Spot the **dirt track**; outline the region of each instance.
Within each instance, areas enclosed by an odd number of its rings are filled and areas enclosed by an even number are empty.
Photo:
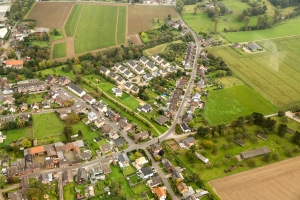
[[[219,197],[223,200],[300,200],[300,156],[294,158],[286,160],[266,166],[261,167],[251,170],[230,176],[210,181],[210,184]]]

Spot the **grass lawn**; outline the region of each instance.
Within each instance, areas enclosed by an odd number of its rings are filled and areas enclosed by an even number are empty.
[[[53,51],[53,59],[57,58],[61,58],[66,56],[66,42],[62,42],[64,43],[54,44]]]
[[[167,43],[155,46],[155,47],[149,49],[145,49],[143,52],[144,55],[147,56],[152,56],[152,54],[156,54],[164,52],[166,47],[171,44],[180,43],[183,41],[181,40],[177,40],[179,41],[174,41],[170,43]]]
[[[300,21],[300,17],[284,21],[277,25],[273,28],[261,30],[244,32],[238,32],[222,33],[223,36],[228,40],[233,43],[238,42],[242,42],[260,40],[280,37],[291,36],[300,34],[300,27],[299,25]]]
[[[263,114],[270,114],[275,113],[279,111],[266,100],[252,89],[245,85],[237,86],[225,89],[217,90],[211,90],[208,95],[208,100],[204,112],[204,116],[208,121],[210,125],[216,125],[224,123],[226,124],[231,122],[233,119],[237,119],[239,116],[243,116],[251,114],[254,112],[259,112]]]
[[[111,174],[109,175],[112,179],[120,182],[122,186],[122,190],[124,193],[125,197],[129,199],[133,199],[134,195],[133,192],[130,187],[128,183],[123,175],[120,171],[119,167],[113,166],[111,166],[111,170],[112,170]]]
[[[228,77],[216,78],[215,81],[219,83],[224,87],[222,88],[227,88],[239,85],[243,85],[244,84],[239,78],[232,76],[226,76]]]
[[[149,187],[144,184],[140,184],[137,186],[132,188],[133,192],[138,195],[147,193],[147,194],[150,199],[153,198],[154,198],[154,196],[149,188]]]
[[[43,93],[39,93],[41,94],[30,94],[28,99],[27,97],[27,102],[25,103],[30,104],[37,102],[38,102],[38,103],[43,101]]]
[[[67,200],[74,200],[75,198],[75,183],[73,183],[75,182],[71,183],[63,187],[64,199]]]
[[[54,113],[47,113],[43,114],[36,114],[32,115],[33,121],[33,134],[34,138],[40,138],[52,136],[57,135],[61,135],[63,131],[64,126],[63,122],[61,122],[58,116]]]
[[[114,6],[92,5],[85,5],[81,16],[75,36],[75,43],[74,41],[75,49],[76,54],[103,48],[108,46],[112,46],[116,44],[115,38],[117,17],[118,7]],[[91,26],[91,20],[95,24],[99,24],[99,26]]]
[[[140,34],[140,37],[143,43],[146,43],[150,41],[150,38],[148,33],[147,32],[143,32],[143,34]]]
[[[136,172],[133,166],[129,165],[129,166],[123,168],[123,172],[125,176],[128,176],[134,174]]]
[[[32,46],[37,46],[42,48],[43,47],[50,47],[50,46],[49,42],[45,41],[31,40],[30,42]]]
[[[137,175],[136,174],[129,177],[129,178],[132,183],[136,183],[139,182],[139,179]]]
[[[40,72],[42,73],[42,77],[45,78],[46,78],[47,75],[51,75],[60,76],[64,75],[67,76],[73,80],[75,79],[75,77],[73,73],[69,72],[64,72],[62,69],[63,66],[59,66],[59,67],[49,69],[41,70]]]
[[[54,29],[51,29],[51,31],[50,36],[52,41],[59,40],[59,39],[63,39],[64,37],[63,33],[61,29],[62,28],[58,28],[55,30],[57,30],[59,34],[57,35],[54,34]]]
[[[270,117],[273,119],[277,121],[277,125],[281,124],[282,123],[287,125],[288,127],[289,128],[290,128],[296,131],[297,129],[299,132],[300,128],[300,123],[296,122],[298,121],[293,120],[290,118],[286,117],[282,117],[274,116],[275,117]]]
[[[118,45],[126,43],[125,42],[126,26],[126,9],[128,9],[124,6],[119,6],[118,22],[117,35],[117,43]]]
[[[68,18],[64,28],[66,32],[67,37],[73,37],[75,33],[75,31],[80,15],[81,12],[84,5],[80,4],[74,4],[73,8]]]
[[[5,140],[4,141],[5,144],[8,145],[12,143],[13,141],[17,141],[19,139],[25,137],[29,137],[30,139],[32,135],[31,131],[32,131],[31,127],[25,127],[27,128],[15,129],[6,131],[2,131],[3,134],[7,136],[7,139]]]

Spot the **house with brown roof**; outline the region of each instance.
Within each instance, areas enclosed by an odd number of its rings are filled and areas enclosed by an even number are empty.
[[[40,172],[41,170],[41,164],[39,163],[33,163],[29,165],[32,172],[33,173]]]
[[[24,61],[22,60],[6,60],[5,67],[6,68],[7,68],[22,69],[23,67],[23,65]]]
[[[18,92],[34,92],[41,91],[45,90],[45,85],[44,81],[40,81],[37,79],[27,79],[29,80],[19,81],[17,83]]]
[[[166,189],[165,187],[160,187],[156,188],[153,188],[151,189],[152,193],[156,194],[159,200],[165,200],[167,196]]]
[[[61,168],[65,168],[69,166],[69,161],[66,159],[60,159],[59,162],[59,167]]]
[[[162,126],[164,124],[170,120],[166,117],[162,115],[155,119],[155,120],[158,124]]]
[[[151,188],[156,187],[161,184],[162,184],[162,180],[161,180],[160,176],[154,176],[156,177],[152,177],[151,179],[147,181],[147,185]]]
[[[181,182],[176,185],[176,186],[179,192],[182,194],[189,191],[188,187],[187,186],[184,182]]]
[[[163,158],[161,161],[165,170],[169,173],[173,171],[174,167],[172,163],[167,159]]]
[[[112,150],[112,146],[111,148],[110,144],[104,144],[100,146],[100,151],[101,149],[102,154],[105,154],[111,151]]]
[[[120,119],[122,120],[118,120],[118,122],[120,127],[123,131],[127,131],[131,129],[132,127],[132,125],[126,122],[128,121],[125,119]]]
[[[84,94],[82,97],[85,101],[92,105],[93,104],[96,102],[96,99],[92,97],[92,96],[88,94]]]
[[[49,158],[47,158],[46,157],[45,162],[46,169],[50,169],[54,168],[54,163],[53,159]]]
[[[116,122],[118,120],[119,116],[117,114],[110,110],[108,110],[107,109],[106,114],[110,119],[111,121]]]
[[[69,85],[67,84],[71,83],[71,79],[69,77],[65,76],[62,76],[58,77],[58,79],[59,85],[64,86]]]
[[[134,138],[135,142],[139,142],[140,140],[144,140],[149,138],[149,132],[148,131],[144,131],[136,134],[134,134]]]
[[[101,118],[97,119],[94,121],[95,126],[98,128],[102,127],[105,123],[105,119]]]
[[[25,102],[21,104],[20,107],[20,111],[23,112],[27,111],[28,110],[28,106]]]
[[[106,124],[104,126],[103,125],[101,129],[103,133],[109,133],[111,131],[112,127],[110,125]]]

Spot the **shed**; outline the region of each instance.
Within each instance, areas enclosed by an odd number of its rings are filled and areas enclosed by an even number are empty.
[[[240,153],[242,159],[245,159],[254,157],[262,155],[269,153],[270,153],[270,149],[266,147],[262,147],[262,148],[255,149],[247,151]]]

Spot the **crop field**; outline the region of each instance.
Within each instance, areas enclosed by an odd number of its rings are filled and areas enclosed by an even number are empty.
[[[231,87],[226,89],[216,90],[210,90],[208,98],[204,112],[204,116],[208,121],[210,125],[216,125],[224,123],[226,124],[231,122],[233,119],[237,119],[238,117],[252,114],[254,112],[259,112],[263,114],[269,114],[276,113],[277,109],[272,105],[264,98],[249,87],[245,85],[238,85],[240,86]]]
[[[74,36],[76,27],[81,13],[82,9],[84,5],[82,4],[75,4],[70,14],[64,27],[67,37],[72,37]]]
[[[123,44],[125,43],[126,31],[126,21],[127,23],[126,14],[126,7],[124,6],[119,6],[118,21],[117,38],[117,44]]]
[[[168,14],[170,14],[172,18],[173,19],[177,19],[178,15],[174,7],[175,6],[144,6],[132,5],[128,5],[128,35],[136,34],[142,31],[144,31],[152,29],[154,25],[153,20],[153,18],[167,18]]]
[[[300,102],[300,93],[299,89],[300,81],[300,70],[299,66],[300,60],[299,54],[300,50],[300,44],[299,37],[292,37],[294,38],[289,38],[266,41],[258,43],[266,50],[265,52],[245,55],[246,54],[240,55],[233,49],[229,47],[214,48],[213,52],[218,56],[221,56],[226,62],[231,70],[248,85],[268,100],[274,105],[280,109],[287,109]]]
[[[53,59],[57,58],[61,58],[66,56],[66,42],[61,43],[55,44],[54,43],[53,53],[52,59],[53,57]]]
[[[269,165],[223,178],[210,181],[210,184],[214,190],[222,200],[241,200],[239,199],[248,200],[259,199],[270,200],[285,199],[294,200],[298,200],[300,195],[299,185],[298,182],[299,182],[300,170],[298,166],[300,165],[300,157],[297,157]]]
[[[75,49],[76,54],[94,50],[102,48],[109,46],[114,46],[116,43],[116,33],[118,25],[117,26],[118,7],[114,6],[90,5],[86,4],[83,9],[82,13],[75,36],[75,43],[74,41]],[[126,18],[126,12],[123,12],[123,8],[118,16],[121,18]],[[125,37],[125,33],[124,29],[127,26],[120,26],[124,39]],[[91,25],[91,19],[94,25]]]
[[[35,6],[34,7],[28,16],[27,19],[31,19],[38,20],[36,27],[41,27],[54,28],[63,27],[63,26],[74,3],[70,2],[54,3],[56,2],[36,2]]]
[[[233,43],[238,42],[242,42],[260,40],[264,40],[272,38],[276,38],[281,37],[299,35],[300,33],[300,27],[299,25],[300,21],[300,17],[296,18],[282,22],[273,28],[269,29],[260,30],[244,32],[234,32],[222,33],[223,36],[228,40]]]

